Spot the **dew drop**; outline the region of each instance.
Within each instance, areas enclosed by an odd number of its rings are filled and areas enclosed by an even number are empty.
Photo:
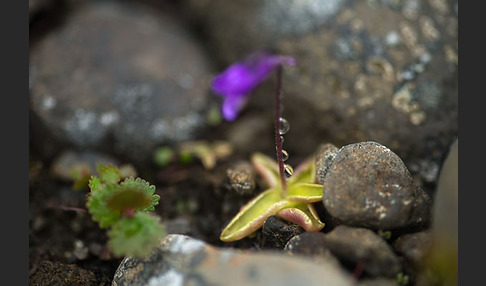
[[[282,136],[280,136],[280,140],[283,145],[284,142],[284,137]]]
[[[293,168],[290,165],[286,164],[285,163],[284,174],[285,172],[285,177],[288,178],[291,176],[292,176],[293,172]]]
[[[280,116],[279,130],[279,134],[282,135],[286,134],[289,130],[290,128],[289,124],[287,120],[281,117]]]
[[[285,161],[289,158],[289,155],[287,151],[283,150],[282,151],[282,160]]]

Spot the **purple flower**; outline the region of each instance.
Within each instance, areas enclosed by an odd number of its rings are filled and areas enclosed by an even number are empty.
[[[251,92],[255,88],[261,83],[266,80],[273,70],[280,65],[286,65],[293,66],[297,63],[294,58],[287,56],[276,55],[263,52],[259,52],[251,55],[243,61],[235,63],[214,78],[211,84],[211,89],[217,94],[223,97],[224,101],[222,107],[222,113],[224,118],[229,121],[235,120],[239,112],[246,103]]]

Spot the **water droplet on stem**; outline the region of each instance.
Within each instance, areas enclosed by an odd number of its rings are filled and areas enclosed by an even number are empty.
[[[289,157],[289,155],[287,151],[283,150],[282,151],[282,161],[286,161]]]
[[[279,134],[282,135],[286,134],[289,131],[290,127],[290,126],[287,120],[281,117],[279,119]]]
[[[285,163],[284,174],[285,172],[285,177],[288,178],[293,175],[293,169],[290,165],[286,164]]]

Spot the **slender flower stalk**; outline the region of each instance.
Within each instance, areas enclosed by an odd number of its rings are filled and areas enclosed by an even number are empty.
[[[280,135],[280,124],[281,112],[280,107],[281,103],[280,103],[282,96],[282,66],[277,66],[277,85],[276,94],[275,127],[275,132],[276,152],[279,168],[279,172],[282,189],[285,194],[287,187],[286,180],[284,172],[285,172],[285,168],[283,160],[282,143],[282,139]]]

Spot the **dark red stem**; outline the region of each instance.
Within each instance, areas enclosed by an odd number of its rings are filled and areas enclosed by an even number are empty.
[[[352,274],[352,278],[357,281],[362,274],[366,266],[368,259],[362,259],[356,264],[355,269],[354,269]]]
[[[282,95],[282,66],[277,66],[277,80],[276,101],[275,124],[275,132],[276,152],[279,168],[279,172],[282,188],[285,192],[287,186],[284,171],[285,173],[285,168],[282,155],[282,142],[280,132],[279,133],[280,127],[280,119],[281,115],[280,106],[280,102]]]

